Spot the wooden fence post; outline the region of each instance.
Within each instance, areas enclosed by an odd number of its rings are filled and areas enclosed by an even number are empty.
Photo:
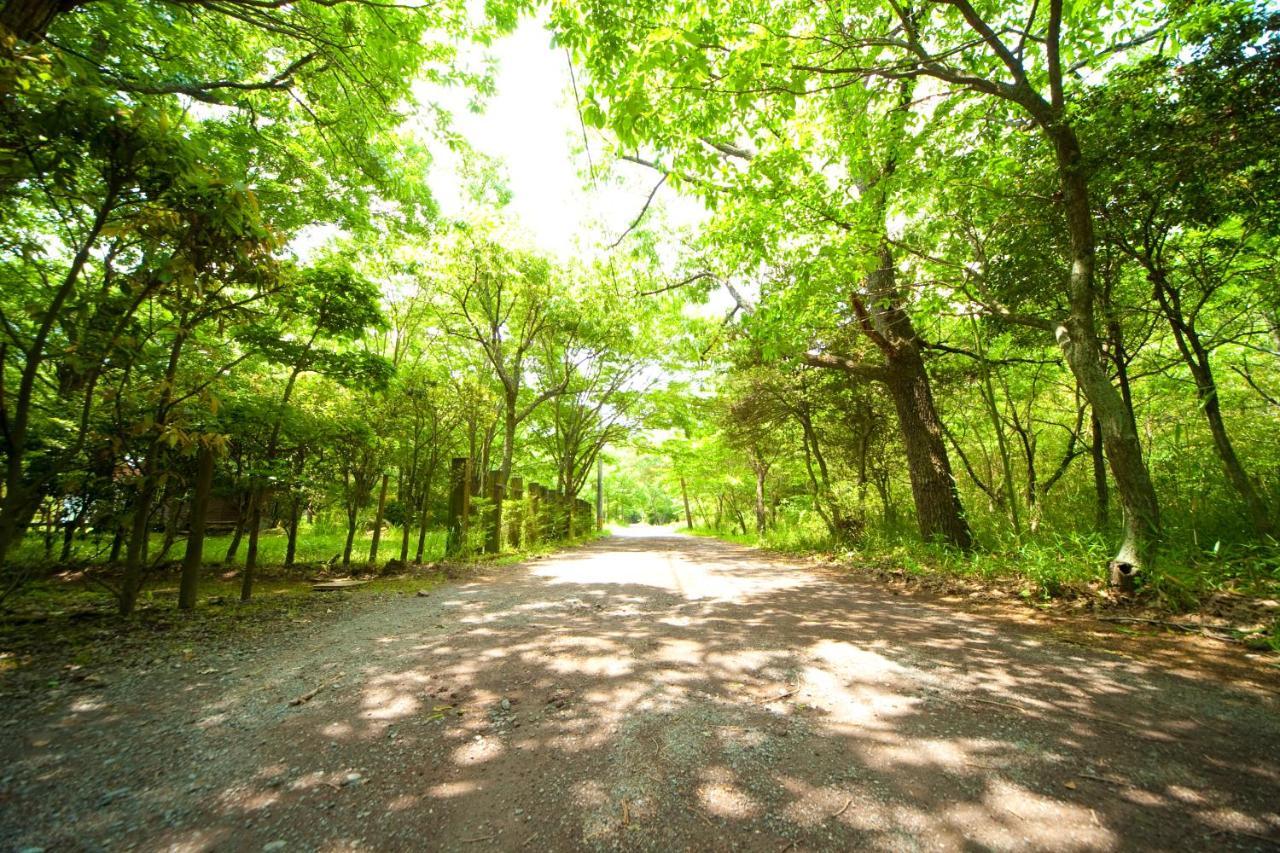
[[[486,483],[488,487],[486,494],[493,504],[488,521],[484,549],[486,553],[495,554],[500,553],[502,542],[502,530],[503,502],[505,490],[505,484],[501,470],[490,470],[486,478]]]
[[[524,508],[522,502],[524,497],[523,488],[523,479],[519,476],[513,476],[510,480],[508,490],[509,498],[514,503],[513,512],[508,523],[510,528],[509,539],[514,549],[520,549],[522,542],[522,527],[524,520]]]
[[[545,510],[546,489],[540,484],[532,483],[530,487],[531,500],[530,517],[530,533],[536,543],[541,544],[546,541],[543,525]]]
[[[465,548],[471,492],[472,475],[470,458],[458,457],[451,460],[450,479],[450,492],[447,525],[447,538],[446,553],[450,556],[458,556]]]
[[[562,528],[563,516],[563,496],[559,489],[550,489],[548,521],[550,526],[548,540],[554,542],[563,538]]]

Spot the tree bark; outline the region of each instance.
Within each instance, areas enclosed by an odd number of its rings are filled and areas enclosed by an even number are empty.
[[[6,0],[0,8],[0,37],[9,34],[21,41],[33,43],[43,40],[49,27],[58,16],[72,10],[86,0]]]
[[[923,361],[914,349],[899,348],[899,352],[889,361],[885,384],[894,403],[904,445],[919,529],[922,537],[929,541],[939,541],[967,551],[973,545],[972,534],[965,519],[945,445],[943,433]]]

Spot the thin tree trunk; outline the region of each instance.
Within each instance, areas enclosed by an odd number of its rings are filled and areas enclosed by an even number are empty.
[[[242,574],[242,580],[240,600],[244,602],[251,600],[254,576],[257,565],[258,541],[258,534],[261,524],[261,492],[256,489],[251,494],[248,521],[249,533],[245,564]]]
[[[203,562],[203,549],[214,468],[214,455],[212,449],[202,445],[198,451],[197,468],[189,527],[181,573],[178,607],[184,610],[195,609],[200,569]]]
[[[401,565],[407,565],[411,532],[416,516],[411,498],[412,488],[408,489],[409,495],[404,488],[405,480],[405,473],[403,467],[398,470],[397,487],[397,498],[402,508],[404,515],[402,519],[402,531],[399,555]]]
[[[142,486],[138,495],[135,499],[127,543],[125,569],[119,602],[120,613],[127,616],[133,612],[140,590],[142,574],[142,565],[146,558],[144,546],[149,535],[149,519],[155,489],[150,473],[144,473]]]
[[[767,467],[758,464],[753,466],[755,471],[755,505],[756,529],[758,534],[762,535],[766,532],[767,516],[765,501],[765,481],[767,474]]]
[[[987,359],[977,319],[975,316],[971,322],[982,382],[980,390],[997,442],[997,448],[1001,459],[1005,493],[1008,497],[1010,516],[1015,536],[1021,538],[1022,530],[1018,507],[1018,501],[1014,498],[1015,484],[1010,455],[996,402],[994,387],[991,376],[990,365]]]
[[[1109,491],[1103,441],[1100,422],[1097,417],[1091,415],[1091,454],[1095,492],[1095,526],[1099,531],[1105,530],[1109,522]]]
[[[1193,323],[1183,312],[1180,294],[1168,281],[1164,271],[1152,265],[1148,267],[1148,274],[1154,285],[1157,299],[1173,333],[1176,345],[1196,384],[1197,399],[1208,424],[1218,458],[1227,480],[1244,503],[1254,530],[1260,539],[1273,534],[1274,524],[1267,504],[1252,483],[1238,457],[1222,416],[1219,395],[1209,353]]]
[[[262,503],[265,497],[266,487],[260,483],[255,483],[251,486],[249,501],[249,535],[245,567],[242,577],[241,601],[246,602],[251,600],[254,574],[256,569],[261,523]],[[269,459],[273,458],[277,450],[283,419],[277,416],[274,420],[266,446],[265,458]],[[288,405],[298,377],[303,372],[303,365],[294,365],[279,403],[282,409]],[[313,332],[306,345],[308,353],[319,333],[318,326]]]
[[[384,472],[382,479],[376,513],[369,558],[370,565],[376,565],[381,536],[381,531],[384,518],[389,480],[389,474]]]
[[[108,187],[92,223],[44,313],[44,317],[31,343],[22,353],[22,367],[16,396],[11,406],[6,395],[0,410],[0,418],[4,419],[3,430],[5,465],[4,487],[0,496],[0,565],[4,565],[9,550],[22,536],[38,508],[40,483],[29,479],[29,472],[26,466],[28,429],[39,370],[46,358],[45,347],[56,324],[60,321],[63,306],[72,295],[93,247],[116,203],[120,190],[113,180]],[[0,360],[7,366],[10,362],[6,344],[0,344]],[[0,23],[11,11],[7,2],[0,16]]]
[[[295,566],[299,531],[301,516],[301,496],[296,490],[289,500],[289,517],[287,523],[287,534],[286,551],[284,559],[284,567],[290,567]]]
[[[680,482],[686,521],[687,529],[693,529],[693,523],[686,481],[685,477],[681,476]]]
[[[233,565],[240,545],[247,522],[247,516],[248,508],[244,501],[240,502],[245,505],[241,506],[228,548],[223,560],[223,565]]]
[[[345,567],[350,565],[350,560],[356,531],[357,521],[357,511],[348,508],[347,513],[347,533],[344,547],[342,555],[342,565]]]

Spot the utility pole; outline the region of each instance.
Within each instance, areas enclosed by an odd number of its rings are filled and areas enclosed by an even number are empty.
[[[596,511],[596,516],[597,530],[602,530],[604,522],[603,499],[603,462],[601,457],[597,456]]]

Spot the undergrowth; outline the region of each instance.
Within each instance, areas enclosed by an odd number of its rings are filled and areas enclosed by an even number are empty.
[[[855,565],[899,570],[914,577],[947,576],[1013,586],[1023,598],[1045,600],[1068,596],[1099,594],[1106,589],[1106,567],[1114,546],[1109,536],[1097,533],[1041,533],[1021,538],[1010,535],[986,538],[984,544],[968,552],[922,542],[911,531],[870,529],[855,543],[835,543],[825,530],[806,523],[769,528],[763,535],[723,529],[695,528],[692,533],[793,555],[825,554]],[[1194,610],[1215,595],[1228,594],[1259,598],[1280,597],[1280,546],[1249,546],[1200,548],[1177,542],[1168,544],[1160,557],[1159,570],[1147,576],[1139,598],[1173,613]]]

